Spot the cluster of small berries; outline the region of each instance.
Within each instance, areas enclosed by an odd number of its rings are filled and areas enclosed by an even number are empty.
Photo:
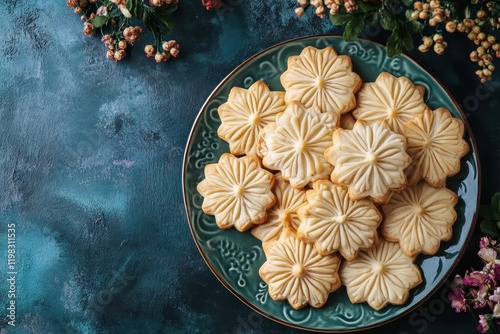
[[[444,30],[449,33],[459,32],[467,35],[467,38],[475,44],[477,48],[470,53],[470,60],[478,64],[480,68],[475,73],[483,83],[489,81],[495,68],[493,61],[494,57],[500,58],[500,44],[493,34],[494,30],[500,28],[500,6],[497,1],[482,2],[486,6],[475,11],[475,18],[466,18],[459,20],[452,16],[447,4],[443,4],[440,0],[427,0],[424,2],[418,1],[414,2],[411,14],[411,18],[415,20],[424,20],[429,26],[434,27],[440,25],[444,25]],[[417,47],[420,52],[428,52],[432,46],[435,53],[440,55],[443,54],[447,45],[441,33],[437,33],[431,36],[423,36],[422,43]]]
[[[500,58],[500,43],[495,36],[500,28],[500,0],[464,0],[458,1],[462,5],[467,5],[466,18],[462,19],[457,11],[457,1],[441,0],[418,0],[409,4],[405,1],[401,1],[402,8],[407,8],[406,17],[401,18],[395,13],[395,17],[388,19],[400,20],[407,25],[407,18],[420,22],[425,29],[426,34],[422,38],[422,42],[418,47],[418,51],[425,52],[432,50],[439,55],[444,54],[448,44],[445,38],[447,33],[459,32],[466,34],[467,38],[476,45],[476,49],[470,53],[470,59],[480,67],[475,73],[483,83],[491,79],[495,66],[493,62],[495,58]],[[330,16],[333,21],[333,16],[339,13],[352,13],[352,15],[363,15],[365,9],[359,9],[362,3],[356,0],[296,0],[299,6],[295,8],[295,12],[298,17],[302,17],[308,7],[313,7],[315,15],[322,18]],[[362,0],[363,3],[372,3],[372,7],[383,6],[377,11],[384,16],[384,1]],[[397,1],[386,1],[392,3],[397,5]]]
[[[84,9],[91,3],[95,4],[98,1],[96,0],[67,0],[67,5],[69,8],[73,8],[75,13],[78,14],[79,14],[83,13]]]
[[[222,7],[222,3],[221,0],[201,0],[202,4],[207,10],[211,10],[213,9]]]
[[[326,17],[327,14],[334,15],[339,12],[342,5],[348,13],[349,13],[359,8],[355,0],[297,0],[299,7],[295,7],[295,12],[298,17],[302,17],[305,12],[305,8],[309,5],[313,6],[315,9],[314,11],[317,16],[322,18]]]
[[[158,64],[163,61],[167,61],[171,57],[178,57],[180,51],[179,48],[179,44],[174,40],[169,40],[171,41],[166,41],[162,43],[161,51],[156,49],[153,45],[146,45],[144,49],[147,57],[152,57],[153,55],[155,60]]]
[[[112,35],[107,34],[103,36],[101,40],[108,48],[106,55],[107,59],[113,59],[115,62],[124,59],[126,56],[126,50],[128,46],[132,44],[139,39],[140,34],[142,33],[142,29],[138,26],[134,27],[130,26],[125,28],[121,34],[116,33]]]
[[[177,4],[178,2],[178,0],[149,0],[149,4],[154,7],[157,7],[170,4]]]
[[[427,24],[432,27],[437,25],[442,22],[451,20],[450,14],[451,14],[449,10],[445,8],[445,6],[441,4],[440,0],[428,0],[424,2],[418,1],[413,3],[414,10],[411,14],[411,18],[414,20],[420,19],[421,20],[427,20]]]
[[[106,58],[114,60],[115,62],[125,58],[127,54],[127,48],[135,43],[140,37],[143,30],[140,26],[132,26],[128,24],[132,15],[127,6],[127,0],[67,0],[67,6],[74,9],[75,13],[79,13],[84,24],[83,33],[88,36],[92,36],[100,30],[103,35],[101,40],[107,47],[106,54]],[[155,47],[151,45],[146,46],[145,52],[148,57],[153,56],[157,62],[165,61],[171,57],[179,57],[180,49],[179,45],[175,40],[163,41],[163,31],[158,38],[156,35],[157,44],[156,48],[163,50],[155,53]],[[177,4],[179,0],[149,0],[149,6],[154,7]],[[140,6],[148,7],[141,2]],[[142,10],[149,10],[145,8]]]

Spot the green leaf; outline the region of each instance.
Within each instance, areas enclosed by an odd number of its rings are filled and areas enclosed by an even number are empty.
[[[409,9],[405,11],[405,16],[408,22],[409,21],[413,21],[413,20],[411,17],[412,12],[414,11]]]
[[[177,4],[173,3],[171,3],[171,4],[159,6],[154,8],[155,13],[161,15],[167,15],[172,13],[177,10]]]
[[[347,23],[343,36],[345,40],[350,41],[351,41],[355,40],[362,30],[364,25],[363,15],[355,15],[357,16],[353,16],[351,20]]]
[[[413,0],[402,0],[402,3],[406,6],[412,6],[413,4]]]
[[[399,37],[401,45],[402,50],[405,51],[411,51],[413,48],[413,41],[411,33],[406,29],[405,28],[401,28],[400,30],[399,28]]]
[[[487,220],[494,220],[494,216],[490,205],[488,204],[484,204],[479,206],[479,216],[484,219]]]
[[[333,25],[343,25],[347,23],[351,20],[351,15],[346,13],[338,13],[334,15],[330,15],[330,21],[331,21]]]
[[[466,6],[464,10],[464,12],[465,18],[469,18],[471,17],[471,13],[470,6]]]
[[[371,27],[375,26],[378,22],[378,12],[376,11],[374,12],[368,13],[364,18],[364,24]]]
[[[483,220],[480,225],[481,232],[492,237],[497,238],[499,237],[499,228],[495,222],[490,220]]]
[[[491,199],[490,206],[493,220],[500,220],[500,193],[495,193]]]
[[[384,9],[381,14],[381,24],[384,30],[394,31],[397,27],[398,18],[394,16],[391,12],[386,9]]]
[[[133,10],[133,1],[131,0],[127,0],[126,2],[126,6],[129,11],[132,12]]]
[[[449,10],[450,10],[450,17],[454,17],[461,21],[465,18],[466,18],[466,11],[468,11],[470,16],[470,7],[468,10],[467,8],[470,3],[470,1],[466,1],[458,0],[454,1],[448,0],[446,4],[447,5]]]
[[[92,20],[92,24],[97,28],[98,28],[107,24],[108,20],[108,17],[106,16],[97,16],[93,19]]]
[[[412,34],[406,26],[406,24],[399,21],[395,21],[396,28],[392,32],[388,39],[387,44],[388,49],[387,53],[389,57],[397,57],[403,52],[412,50],[414,48]]]
[[[133,6],[132,5],[132,10],[135,16],[139,18],[143,17],[143,13],[144,11],[142,3],[138,3],[138,0],[132,0]]]
[[[376,6],[368,2],[363,1],[359,1],[355,3],[358,5],[359,10],[360,10],[366,13],[377,11],[378,11],[379,8]]]
[[[407,25],[408,30],[413,33],[419,33],[424,29],[424,25],[422,22],[414,20],[410,20],[412,21],[407,22],[406,27]]]
[[[155,19],[162,23],[162,24],[170,30],[173,28],[173,19],[169,16],[164,16],[154,15]]]
[[[147,11],[145,11],[147,10],[143,11],[142,20],[145,28],[150,31],[154,33],[153,30],[154,30],[156,26],[154,23],[152,26],[151,21],[151,20],[149,15]]]
[[[399,56],[402,52],[403,51],[397,30],[393,30],[387,41],[387,55],[390,57],[395,57]]]

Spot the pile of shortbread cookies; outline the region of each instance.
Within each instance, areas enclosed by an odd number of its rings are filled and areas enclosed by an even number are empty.
[[[308,304],[316,308],[324,305],[330,294],[344,284],[351,303],[366,302],[377,311],[389,304],[400,305],[407,300],[410,290],[422,282],[421,271],[414,262],[417,254],[433,255],[438,251],[441,242],[450,240],[456,217],[457,194],[445,187],[446,179],[460,171],[461,159],[470,149],[464,138],[464,123],[442,107],[432,111],[424,101],[424,89],[404,77],[396,77],[383,71],[374,82],[365,82],[353,71],[351,57],[337,53],[333,46],[320,49],[306,46],[299,55],[289,57],[286,71],[279,77],[285,91],[271,91],[263,81],[257,81],[248,88],[232,87],[226,102],[217,109],[222,123],[218,130],[219,137],[229,143],[230,152],[222,154],[218,163],[205,166],[205,178],[196,188],[204,198],[202,208],[206,214],[214,215],[217,225],[224,230],[233,227],[241,232],[248,231],[261,241],[267,259],[258,272],[268,286],[269,295],[275,300],[287,300],[293,308],[299,309]]]

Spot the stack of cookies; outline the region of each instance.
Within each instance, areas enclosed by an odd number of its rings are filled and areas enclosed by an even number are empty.
[[[271,298],[275,300],[287,300],[293,308],[299,309],[309,304],[313,307],[322,307],[331,293],[344,284],[351,303],[365,302],[377,311],[389,304],[400,305],[407,300],[410,290],[422,282],[420,270],[414,262],[418,254],[434,255],[443,241],[451,240],[458,195],[445,187],[446,179],[460,171],[460,160],[470,149],[464,138],[464,124],[445,109],[431,110],[424,102],[424,89],[404,77],[396,77],[388,73],[381,73],[375,82],[365,82],[353,71],[350,57],[338,54],[331,46],[321,49],[306,46],[300,55],[288,58],[288,68],[280,77],[285,91],[271,91],[263,81],[257,81],[248,89],[232,87],[227,101],[217,109],[222,123],[218,130],[219,137],[229,143],[230,153],[223,154],[218,163],[205,166],[205,180],[198,184],[198,191],[204,198],[202,209],[207,214],[214,215],[217,225],[224,230],[233,227],[242,232],[248,231],[262,242],[266,260],[258,273],[268,285]]]

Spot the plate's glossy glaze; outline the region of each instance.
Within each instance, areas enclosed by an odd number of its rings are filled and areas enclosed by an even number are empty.
[[[304,47],[310,45],[321,48],[331,45],[341,54],[352,56],[354,70],[366,81],[374,81],[380,72],[386,71],[398,76],[408,76],[414,83],[426,87],[426,101],[431,108],[446,107],[458,118],[465,118],[452,98],[437,80],[408,57],[388,58],[384,46],[365,40],[346,42],[339,36],[313,36],[285,42],[265,50],[246,61],[225,78],[204,104],[195,122],[187,144],[184,160],[183,181],[184,199],[189,223],[196,244],[209,267],[223,284],[240,299],[256,311],[272,319],[294,327],[316,331],[337,332],[359,330],[383,324],[407,313],[418,306],[444,282],[462,255],[475,223],[479,200],[479,187],[480,173],[477,148],[466,121],[466,139],[470,146],[470,153],[463,158],[461,171],[447,181],[447,187],[458,193],[459,201],[456,208],[458,215],[452,239],[441,244],[441,248],[435,256],[419,256],[416,262],[422,269],[424,283],[411,291],[409,300],[403,306],[390,306],[380,311],[375,311],[366,304],[351,304],[343,287],[332,294],[323,308],[315,309],[308,306],[298,311],[291,308],[287,302],[275,302],[268,295],[266,285],[258,275],[258,271],[265,258],[260,242],[248,232],[241,233],[234,230],[221,230],[216,226],[214,218],[201,212],[202,199],[195,187],[204,177],[204,168],[206,164],[217,162],[221,154],[229,151],[227,143],[218,138],[217,132],[220,122],[217,111],[218,106],[226,101],[230,89],[234,86],[247,88],[258,79],[264,80],[272,90],[283,90],[279,80],[281,73],[286,70],[288,56],[299,54]]]

